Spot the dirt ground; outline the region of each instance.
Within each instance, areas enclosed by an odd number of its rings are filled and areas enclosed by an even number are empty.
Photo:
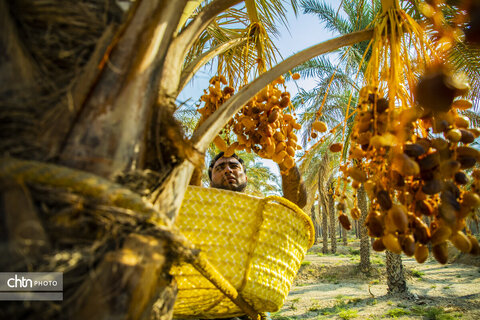
[[[359,261],[359,242],[355,241],[346,246],[339,246],[336,255],[329,254],[325,255],[321,254],[321,245],[316,245],[309,250],[285,303],[282,309],[273,315],[273,319],[281,320],[298,319],[382,319],[386,318],[409,319],[436,319],[440,320],[455,319],[480,319],[480,258],[461,254],[453,248],[450,249],[450,261],[444,266],[430,258],[423,264],[419,264],[412,258],[401,256],[406,272],[407,285],[412,295],[411,299],[387,295],[385,258],[384,254],[373,253],[371,259],[373,269],[368,277],[357,269]]]

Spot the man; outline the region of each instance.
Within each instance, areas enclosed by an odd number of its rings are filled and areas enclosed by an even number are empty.
[[[220,152],[211,160],[208,170],[211,188],[216,188],[240,192],[244,191],[247,185],[248,178],[246,175],[246,168],[243,159],[234,154],[230,157],[224,157],[224,152]],[[282,186],[284,197],[296,204],[301,208],[306,205],[307,196],[306,189],[297,167],[295,166],[289,170],[279,164],[282,175]],[[222,320],[249,320],[248,315],[239,317],[224,319]],[[268,312],[265,316],[267,319],[271,319]]]
[[[216,155],[210,163],[208,171],[211,187],[240,192],[244,191],[247,185],[246,169],[244,163],[244,161],[235,154],[230,157],[224,157],[224,152],[221,152]],[[295,166],[289,170],[281,165],[279,165],[282,175],[282,182],[283,196],[287,199],[298,205],[301,208],[305,207],[307,198],[306,189],[297,167]]]
[[[235,153],[230,157],[224,157],[224,153],[220,152],[211,162],[208,171],[211,187],[216,188],[240,192],[244,191],[247,185],[247,181],[246,170],[243,159],[239,158]]]

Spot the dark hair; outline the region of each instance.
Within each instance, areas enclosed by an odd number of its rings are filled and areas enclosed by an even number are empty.
[[[211,161],[209,165],[208,171],[208,175],[211,182],[212,179],[212,171],[214,166],[218,159],[219,159],[224,156],[224,152],[223,151],[219,153],[211,160]],[[245,174],[246,172],[246,166],[245,168],[244,160],[234,153],[231,157],[232,157],[238,160],[241,164]]]

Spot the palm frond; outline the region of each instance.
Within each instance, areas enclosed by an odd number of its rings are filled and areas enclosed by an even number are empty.
[[[300,74],[304,78],[320,78],[328,74],[332,74],[336,68],[328,57],[322,56],[310,60],[294,68],[292,71]],[[286,79],[290,79],[290,75],[285,75]]]
[[[348,34],[350,29],[348,21],[342,17],[338,15],[333,7],[323,2],[319,2],[315,0],[301,0],[301,6],[303,9],[303,13],[316,15],[321,21],[324,25],[326,29],[335,33],[342,34]]]
[[[219,55],[216,61],[216,72],[224,74],[233,86],[239,86],[244,80],[254,75],[251,70],[256,70],[256,66],[260,57],[267,63],[268,69],[277,61],[278,51],[271,40],[278,32],[277,26],[279,21],[285,22],[285,14],[286,10],[282,2],[278,0],[263,1],[257,1],[258,13],[258,17],[262,26],[265,30],[265,36],[262,40],[264,52],[259,53],[255,45],[255,39],[250,36],[250,40],[236,47],[226,51]],[[245,7],[233,7],[217,16],[209,26],[199,37],[187,55],[184,65],[188,65],[197,57],[220,44],[233,39],[244,37],[249,34],[250,20]],[[291,2],[296,6],[296,0]],[[196,10],[202,10],[203,5]]]
[[[471,123],[471,127],[472,127],[476,128],[480,126],[480,114],[479,114],[473,110],[464,110],[466,111],[462,111],[461,113],[469,118]]]
[[[463,43],[457,43],[452,49],[450,56],[450,60],[454,67],[457,71],[462,72],[467,75],[470,85],[471,89],[468,97],[474,101],[474,107],[476,111],[479,107],[480,97],[480,48],[476,47],[469,46]]]

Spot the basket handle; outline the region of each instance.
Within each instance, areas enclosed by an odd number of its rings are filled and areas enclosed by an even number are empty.
[[[262,318],[261,314],[256,311],[238,292],[230,283],[210,262],[204,253],[197,249],[190,248],[185,254],[184,256],[189,263],[203,276],[208,280],[227,297],[253,320],[261,320]]]
[[[309,247],[312,247],[315,241],[315,229],[312,221],[310,217],[300,208],[297,205],[283,197],[277,196],[268,196],[263,199],[263,201],[268,202],[276,202],[282,205],[295,212],[298,216],[304,220],[306,226],[309,230]]]

